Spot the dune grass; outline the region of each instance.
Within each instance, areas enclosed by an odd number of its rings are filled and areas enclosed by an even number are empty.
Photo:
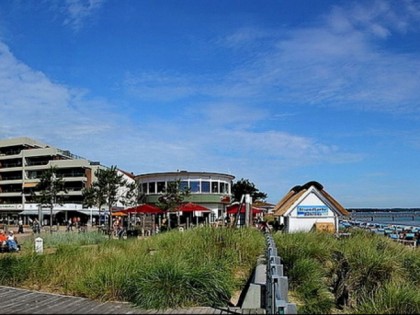
[[[264,252],[265,246],[264,236],[255,229],[198,228],[182,232],[174,231],[164,233],[144,239],[110,240],[99,235],[95,232],[75,234],[69,233],[46,235],[44,240],[45,254],[36,254],[29,250],[18,255],[7,254],[0,257],[0,284],[79,296],[104,301],[114,300],[131,302],[143,309],[155,308],[160,309],[175,307],[207,306],[226,306],[234,293],[242,289],[256,264],[258,256]],[[47,249],[54,249],[50,254]]]
[[[331,235],[323,233],[304,233],[284,234],[278,233],[273,236],[284,264],[285,272],[289,279],[290,296],[295,300],[300,314],[324,314],[339,313],[356,314],[411,314],[420,313],[420,293],[418,289],[420,272],[420,249],[409,248],[378,235],[371,234],[365,231],[352,231],[352,236],[348,238],[336,239]]]

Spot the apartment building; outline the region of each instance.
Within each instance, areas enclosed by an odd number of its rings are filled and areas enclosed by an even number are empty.
[[[42,209],[33,199],[33,194],[43,172],[53,166],[57,167],[57,174],[63,178],[67,191],[64,204],[55,206],[52,213],[57,216],[57,221],[63,221],[72,215],[99,215],[99,209],[83,209],[83,201],[82,190],[94,181],[95,172],[98,168],[102,167],[99,162],[93,162],[73,154],[69,151],[57,148],[26,137],[12,139],[0,140],[0,220],[15,220],[19,217],[23,217],[25,221],[32,216],[38,217],[41,211],[47,217],[50,213],[50,209]]]
[[[106,205],[101,209],[95,208],[84,208],[82,189],[92,184],[95,180],[95,173],[98,168],[107,168],[98,162],[94,162],[76,155],[67,150],[60,149],[27,137],[0,140],[0,223],[22,217],[26,224],[30,218],[41,218],[49,219],[51,209],[42,207],[35,201],[33,197],[43,172],[53,166],[57,167],[57,174],[63,178],[67,191],[64,204],[55,204],[53,211],[53,222],[62,224],[72,217],[81,215],[85,222],[94,218],[98,219],[109,209]],[[187,188],[192,192],[186,201],[200,204],[210,209],[208,220],[213,221],[226,213],[226,205],[230,204],[232,182],[235,177],[229,174],[202,172],[195,172],[183,171],[143,174],[136,176],[132,173],[118,170],[128,182],[137,182],[141,193],[146,197],[143,202],[155,204],[169,182],[180,180],[181,189]],[[124,207],[118,202],[115,208],[120,209]]]

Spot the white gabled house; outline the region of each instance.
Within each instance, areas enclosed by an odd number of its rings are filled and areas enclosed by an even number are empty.
[[[330,195],[324,190],[322,185],[315,181],[311,181],[302,186],[295,186],[277,203],[273,210],[274,216],[278,218],[280,223],[284,224],[283,232],[308,232],[314,230],[326,231],[331,233],[338,232],[339,223],[339,219],[349,215],[346,209],[341,205]]]

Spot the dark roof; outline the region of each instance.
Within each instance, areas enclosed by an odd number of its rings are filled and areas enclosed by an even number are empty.
[[[123,173],[129,177],[133,179],[135,179],[135,175],[131,172],[130,174],[128,171],[121,170],[123,169],[118,169],[119,171]]]
[[[293,187],[275,206],[273,210],[275,216],[279,216],[284,215],[288,211],[295,201],[299,199],[303,195],[312,187],[314,187],[330,204],[332,206],[340,213],[345,216],[349,216],[349,212],[336,200],[332,196],[326,192],[321,184],[315,181],[311,181],[301,186],[299,185]]]

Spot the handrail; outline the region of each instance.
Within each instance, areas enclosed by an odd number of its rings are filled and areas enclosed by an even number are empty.
[[[266,300],[265,305],[267,314],[297,314],[296,303],[288,303],[288,278],[283,275],[283,265],[280,256],[278,256],[277,249],[273,238],[270,232],[266,232],[267,249],[266,252],[267,267],[266,272]]]

